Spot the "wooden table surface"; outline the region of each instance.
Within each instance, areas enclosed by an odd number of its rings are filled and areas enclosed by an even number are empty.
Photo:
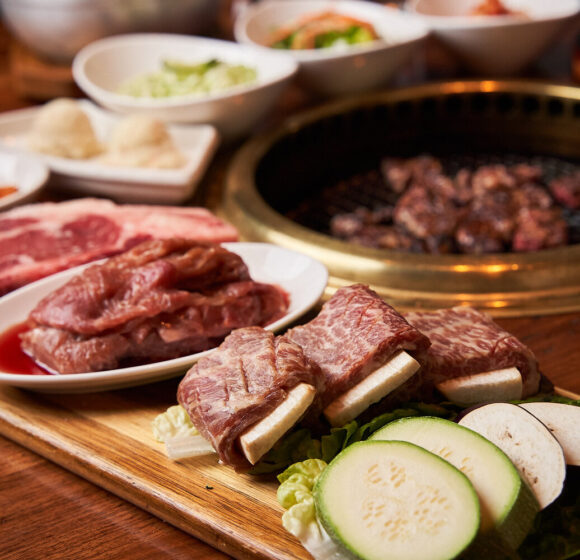
[[[155,517],[14,443],[0,436],[0,557],[4,560],[62,560],[115,559],[134,560],[154,558],[158,560],[200,559],[219,560],[227,556]],[[565,315],[504,319],[498,322],[518,336],[534,350],[545,374],[560,387],[580,394],[580,313]],[[23,97],[11,73],[8,54],[10,39],[0,27],[0,112],[31,105],[32,101]],[[223,176],[223,165],[228,155],[221,153],[211,168],[206,181],[216,181]]]

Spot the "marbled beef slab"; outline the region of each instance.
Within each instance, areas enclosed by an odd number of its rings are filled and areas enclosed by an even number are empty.
[[[431,339],[431,345],[422,361],[423,379],[423,391],[426,397],[433,393],[435,385],[448,379],[516,366],[522,376],[524,397],[537,393],[541,378],[536,358],[530,349],[515,337],[495,323],[491,317],[485,313],[469,307],[455,307],[436,311],[412,312],[404,314],[407,320]]]
[[[144,205],[119,205],[104,199],[83,198],[64,202],[31,204],[0,213],[0,295],[56,272],[122,252],[148,239],[179,237],[204,242],[218,243],[237,240],[237,231],[204,208],[197,208]]]
[[[323,408],[349,389],[356,385],[378,367],[386,362],[400,350],[405,350],[418,356],[429,346],[429,339],[411,325],[393,308],[385,302],[373,291],[360,283],[339,289],[330,300],[326,302],[318,316],[305,325],[295,327],[287,332],[288,338],[302,347],[307,356],[319,365],[325,378],[326,387],[321,397],[321,404]],[[405,385],[417,383],[412,377]]]
[[[23,349],[37,361],[62,374],[112,369],[126,365],[170,359],[215,347],[234,328],[251,325],[266,325],[284,314],[288,305],[287,296],[278,287],[253,281],[242,258],[218,245],[198,243],[182,239],[148,240],[127,252],[91,266],[39,302],[29,317],[32,329],[21,336]]]
[[[237,439],[243,432],[268,415],[285,399],[289,391],[300,383],[306,383],[320,388],[322,381],[319,368],[305,356],[301,348],[283,336],[276,337],[270,332],[258,327],[249,327],[233,331],[223,342],[216,351],[198,361],[188,372],[180,384],[177,397],[202,435],[211,442],[223,463],[239,468],[248,468],[250,464],[238,448]]]

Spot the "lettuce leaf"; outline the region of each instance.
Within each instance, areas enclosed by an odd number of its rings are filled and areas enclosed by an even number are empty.
[[[180,405],[175,405],[168,408],[165,412],[160,414],[153,420],[152,425],[153,433],[156,440],[160,442],[164,442],[168,439],[176,437],[183,437],[193,435],[199,435],[198,431],[192,423],[185,409]]]
[[[580,557],[580,467],[568,467],[565,487],[558,499],[538,514],[533,529],[522,544],[518,551],[522,560],[562,560]]]
[[[175,405],[168,408],[165,412],[160,414],[153,420],[152,425],[153,433],[156,440],[160,442],[165,443],[166,453],[170,458],[176,460],[206,454],[214,453],[214,450],[210,443],[202,436],[192,423],[185,409],[180,405]]]
[[[338,560],[344,558],[343,552],[332,540],[318,521],[312,491],[317,479],[328,464],[320,459],[308,459],[290,466],[285,471],[278,475],[278,479],[281,483],[278,489],[277,496],[279,502],[286,510],[282,517],[282,523],[285,529],[299,539],[308,552],[317,560]]]

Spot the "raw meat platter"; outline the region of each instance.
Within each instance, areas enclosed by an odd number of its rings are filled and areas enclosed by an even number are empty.
[[[263,243],[223,243],[224,247],[240,255],[248,265],[251,276],[257,281],[277,284],[289,294],[290,305],[286,315],[266,328],[276,331],[289,324],[313,306],[320,298],[327,283],[327,272],[325,267],[317,261],[297,252]],[[31,375],[0,372],[0,383],[45,392],[90,392],[137,385],[176,376],[185,372],[189,367],[209,350],[197,354],[151,364],[120,369],[70,375]],[[48,277],[13,292],[0,299],[0,332],[24,321],[32,309],[41,298],[63,284],[82,269],[78,267]]]

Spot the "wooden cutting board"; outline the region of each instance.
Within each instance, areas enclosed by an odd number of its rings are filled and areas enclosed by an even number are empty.
[[[281,525],[282,508],[276,502],[277,483],[274,478],[259,478],[235,473],[231,468],[218,465],[215,455],[175,462],[166,458],[163,445],[154,440],[151,429],[151,422],[157,414],[174,404],[178,379],[137,388],[90,394],[53,395],[29,392],[9,387],[0,387],[0,433],[202,540],[236,558],[305,559],[310,557],[300,545]]]
[[[10,387],[0,387],[0,433],[5,436],[198,538],[229,555],[239,559],[311,559],[309,555],[293,537],[283,529],[281,522],[282,509],[276,501],[277,481],[272,477],[254,477],[235,473],[231,468],[218,465],[214,455],[174,462],[166,457],[163,444],[155,442],[150,424],[157,415],[176,403],[177,378],[145,386],[102,393],[57,395],[30,392]],[[578,398],[573,392],[558,390],[565,396]]]

